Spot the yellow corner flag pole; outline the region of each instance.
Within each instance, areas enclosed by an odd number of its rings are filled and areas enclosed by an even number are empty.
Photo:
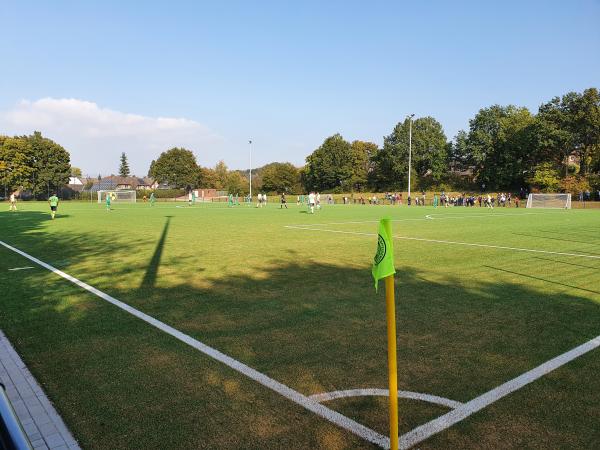
[[[372,273],[377,291],[379,279],[385,279],[388,350],[389,394],[390,441],[390,446],[391,450],[398,450],[398,398],[397,375],[396,330],[395,297],[394,288],[394,276],[395,272],[394,263],[393,240],[390,219],[381,219],[379,226],[377,249],[373,264]]]
[[[390,431],[390,446],[391,450],[398,450],[398,398],[397,375],[396,329],[396,324],[394,282],[394,274],[385,278],[386,298],[387,326],[388,348],[389,395],[389,409]]]

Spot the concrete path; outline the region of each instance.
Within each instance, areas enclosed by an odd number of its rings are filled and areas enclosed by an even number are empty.
[[[2,331],[0,329],[0,381],[6,388],[7,395],[11,402],[22,424],[31,443],[36,450],[71,450],[80,448],[68,429],[36,381],[10,343]]]

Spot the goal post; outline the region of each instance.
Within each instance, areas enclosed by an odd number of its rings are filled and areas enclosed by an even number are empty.
[[[567,209],[571,208],[571,193],[530,193],[527,200],[526,208],[546,208]]]
[[[115,202],[124,203],[136,203],[136,190],[98,190],[98,203],[102,203],[106,201],[107,194],[111,196],[111,201]]]

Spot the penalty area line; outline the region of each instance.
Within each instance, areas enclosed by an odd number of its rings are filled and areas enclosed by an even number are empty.
[[[395,239],[407,240],[450,245],[457,245],[505,250],[546,254],[593,259],[600,259],[600,255],[591,255],[579,253],[560,252],[554,251],[503,246],[489,244],[471,243],[466,242],[431,239],[394,235]],[[284,227],[291,229],[295,229],[309,231],[316,231],[334,233],[354,235],[374,237],[376,233],[368,233],[327,229],[321,228],[287,225]]]
[[[279,382],[235,359],[207,345],[153,317],[115,298],[44,262],[0,240],[0,245],[22,256],[91,293],[166,333],[206,355],[220,362],[239,373],[251,379],[332,423],[360,437],[385,449],[389,449],[390,445],[389,438],[315,401],[295,390]]]

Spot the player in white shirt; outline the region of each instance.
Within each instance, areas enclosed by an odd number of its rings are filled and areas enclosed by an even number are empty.
[[[17,211],[16,202],[16,197],[14,191],[10,196],[10,204],[9,211]]]
[[[317,209],[320,209],[321,208],[320,201],[320,193],[317,193],[316,196],[316,205]]]
[[[312,215],[313,213],[314,215],[315,200],[315,196],[314,192],[311,192],[309,195],[309,207]]]

